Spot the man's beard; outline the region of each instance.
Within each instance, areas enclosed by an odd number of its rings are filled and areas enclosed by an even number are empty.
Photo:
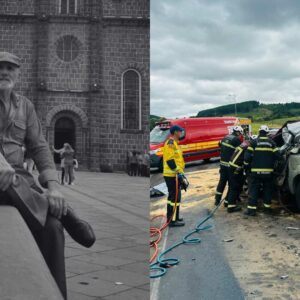
[[[0,80],[0,90],[12,90],[14,86],[14,83],[10,80]]]

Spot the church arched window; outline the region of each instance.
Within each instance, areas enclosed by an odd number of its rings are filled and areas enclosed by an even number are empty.
[[[137,130],[141,130],[141,75],[136,70],[132,69],[127,69],[122,75],[122,82],[121,87],[122,85],[121,98],[121,129]]]
[[[72,15],[77,14],[77,7],[78,1],[76,0],[59,0],[59,13],[65,15]]]

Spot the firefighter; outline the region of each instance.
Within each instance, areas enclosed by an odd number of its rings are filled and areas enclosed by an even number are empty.
[[[259,130],[259,134],[258,138],[250,143],[250,145],[245,153],[245,157],[244,161],[245,167],[249,169],[250,173],[251,183],[249,193],[249,198],[247,211],[245,213],[246,215],[251,216],[255,216],[257,207],[257,201],[261,187],[262,187],[263,193],[264,211],[267,213],[271,213],[271,204],[273,189],[273,175],[275,162],[282,159],[279,150],[276,146],[275,142],[267,136],[269,129],[267,125],[262,125]]]
[[[215,199],[215,203],[216,207],[220,203],[224,189],[229,180],[229,161],[235,150],[241,143],[241,138],[243,134],[243,130],[241,126],[235,126],[232,131],[232,133],[226,136],[221,140],[219,144],[221,148],[221,152],[220,169],[219,174],[220,172],[220,177],[216,192]],[[224,204],[226,208],[228,205],[228,192]]]
[[[236,148],[229,162],[229,183],[228,202],[228,206],[227,210],[229,214],[230,213],[241,211],[241,207],[237,206],[237,201],[242,190],[245,181],[244,168],[244,156],[245,152],[250,144],[250,140],[255,140],[258,136],[252,136],[247,140],[246,140],[240,145]]]
[[[168,225],[172,227],[185,225],[182,218],[179,218],[179,211],[181,199],[181,189],[180,182],[184,175],[184,169],[185,165],[181,149],[178,143],[180,136],[184,129],[179,126],[174,124],[170,129],[171,136],[167,139],[164,145],[163,154],[163,174],[168,190],[167,216],[168,222],[172,217],[172,219]],[[176,196],[176,175],[178,178],[177,199],[177,203],[175,208]]]

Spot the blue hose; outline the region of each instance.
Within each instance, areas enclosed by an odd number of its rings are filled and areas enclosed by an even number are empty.
[[[150,274],[150,278],[157,278],[161,277],[167,273],[167,268],[177,265],[181,261],[177,258],[172,257],[168,258],[163,258],[165,255],[181,245],[186,244],[199,244],[202,240],[199,238],[191,238],[192,234],[210,229],[213,225],[207,225],[203,227],[201,226],[207,221],[212,218],[215,213],[221,205],[224,200],[223,199],[205,218],[198,223],[194,229],[186,234],[181,241],[175,243],[168,248],[159,255],[156,261],[150,264],[150,272],[155,274]]]

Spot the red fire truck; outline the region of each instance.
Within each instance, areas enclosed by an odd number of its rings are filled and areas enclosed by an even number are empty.
[[[234,126],[239,125],[245,129],[246,134],[251,134],[251,119],[232,117],[209,117],[207,118],[194,118],[172,119],[166,120],[156,123],[156,125],[150,133],[150,153],[151,168],[158,168],[162,170],[163,163],[162,159],[163,153],[163,147],[166,140],[170,134],[170,126],[177,125],[181,126],[184,130],[181,135],[179,143],[183,152],[185,162],[189,162],[201,160],[209,161],[212,157],[219,157],[220,153],[219,142],[223,137],[229,134]]]

